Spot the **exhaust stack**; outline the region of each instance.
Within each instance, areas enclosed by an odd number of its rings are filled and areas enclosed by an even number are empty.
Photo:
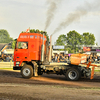
[[[50,37],[50,46],[49,57],[49,62],[51,62],[51,58],[52,50],[52,34]]]
[[[43,38],[42,47],[41,58],[42,63],[44,60],[44,47],[45,49],[44,44],[44,33],[46,32],[43,32]]]

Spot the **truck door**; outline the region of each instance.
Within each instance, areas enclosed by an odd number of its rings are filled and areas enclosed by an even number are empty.
[[[16,46],[17,44],[14,54],[16,56],[16,60],[21,60],[19,61],[23,60],[21,61],[27,61],[28,59],[28,42],[17,42]]]

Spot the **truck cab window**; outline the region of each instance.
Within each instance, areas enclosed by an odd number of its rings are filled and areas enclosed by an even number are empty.
[[[28,49],[28,42],[18,42],[18,49]]]

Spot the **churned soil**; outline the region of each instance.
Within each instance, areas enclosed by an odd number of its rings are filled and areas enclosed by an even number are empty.
[[[41,75],[43,76],[33,77],[29,79],[25,79],[21,77],[20,71],[6,70],[0,70],[0,100],[74,100],[72,99],[77,100],[99,100],[100,98],[100,75],[99,73],[95,73],[93,81],[88,78],[84,79],[84,78],[77,81],[67,81],[65,77],[65,76],[62,75],[46,74]]]

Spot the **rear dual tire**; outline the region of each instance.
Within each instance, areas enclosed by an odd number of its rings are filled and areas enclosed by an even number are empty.
[[[71,81],[75,81],[79,80],[80,76],[81,78],[81,73],[79,69],[75,68],[72,68],[68,69],[65,75],[66,79]]]

